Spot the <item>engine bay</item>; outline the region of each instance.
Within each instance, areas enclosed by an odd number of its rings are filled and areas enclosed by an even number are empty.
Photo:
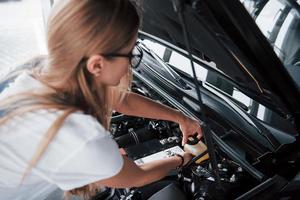
[[[216,183],[212,173],[212,168],[207,155],[207,151],[203,151],[200,155],[196,155],[186,166],[179,170],[174,170],[166,179],[176,182],[183,193],[186,199],[235,199],[257,185],[258,181],[254,178],[236,162],[232,160],[220,149],[216,146],[215,151],[217,158],[217,164],[221,182],[221,187]],[[179,126],[175,122],[157,120],[128,116],[118,113],[114,113],[111,122],[111,132],[113,137],[116,141],[124,154],[133,160],[138,164],[142,164],[151,161],[167,157],[174,153],[178,153],[183,152],[185,148],[181,144],[182,135]],[[159,102],[170,106],[167,101],[161,98],[153,91],[149,88],[147,88],[134,82],[132,89],[133,92],[143,95]],[[114,190],[114,195],[119,199],[142,199],[140,195],[139,188],[130,188],[126,189],[120,189]]]

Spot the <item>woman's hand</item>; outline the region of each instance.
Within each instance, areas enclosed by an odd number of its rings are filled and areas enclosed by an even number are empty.
[[[200,139],[202,136],[202,130],[199,122],[196,120],[187,116],[180,112],[180,115],[178,123],[183,135],[182,144],[183,145],[187,142],[188,138],[188,137],[193,136],[197,134],[197,138]]]

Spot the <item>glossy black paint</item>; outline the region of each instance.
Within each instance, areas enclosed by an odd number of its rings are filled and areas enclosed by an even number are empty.
[[[277,112],[294,117],[295,121],[295,125],[300,131],[300,94],[299,90],[265,38],[241,3],[237,0],[232,0],[224,1],[218,0],[214,1],[206,0],[184,1],[185,5],[185,15],[190,39],[192,46],[192,53],[201,58],[205,58],[214,61],[219,69],[232,79],[245,94],[267,106],[273,106]],[[145,0],[144,3],[143,31],[162,39],[182,49],[186,49],[180,23],[176,14],[174,11],[171,0],[162,1],[156,0]]]

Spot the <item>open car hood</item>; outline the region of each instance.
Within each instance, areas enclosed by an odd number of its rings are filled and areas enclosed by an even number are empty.
[[[220,0],[182,0],[184,7],[184,14],[192,50],[192,54],[200,58],[206,57],[216,63],[217,68],[233,81],[239,89],[250,97],[286,116],[292,115],[295,119],[297,124],[299,124],[300,112],[300,94],[299,89],[288,73],[268,42],[242,4],[237,0],[228,0],[224,1]],[[143,0],[143,24],[141,30],[142,35],[145,33],[161,39],[182,49],[187,50],[183,35],[182,28],[178,15],[174,10],[173,4],[173,0]]]

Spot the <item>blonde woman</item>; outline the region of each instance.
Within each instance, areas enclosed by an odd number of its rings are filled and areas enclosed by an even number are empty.
[[[125,156],[121,156],[117,145],[108,132],[111,114],[113,110],[129,115],[173,121],[179,123],[183,134],[183,144],[188,136],[197,132],[200,138],[201,129],[197,121],[186,116],[177,110],[165,106],[133,93],[129,92],[131,76],[131,67],[136,67],[140,62],[142,55],[141,50],[135,47],[140,20],[135,6],[127,0],[61,0],[54,9],[49,19],[47,33],[47,41],[48,55],[30,62],[26,66],[27,70],[21,71],[1,94],[0,143],[0,200],[13,200],[26,199],[41,200],[58,188],[73,194],[82,195],[87,198],[93,195],[97,188],[104,186],[120,188],[129,187],[139,187],[161,179],[171,170],[186,164],[192,157],[188,154],[184,154],[138,166]]]

